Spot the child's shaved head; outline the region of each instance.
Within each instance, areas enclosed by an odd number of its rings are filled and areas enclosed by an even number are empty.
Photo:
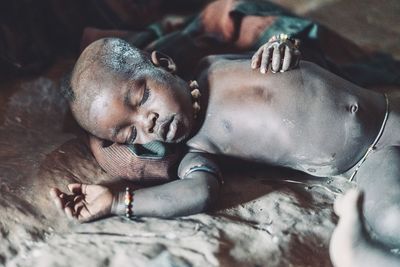
[[[121,39],[111,38],[104,38],[93,43],[84,50],[77,61],[71,73],[68,75],[63,83],[63,93],[70,102],[75,116],[81,126],[86,128],[88,122],[86,116],[89,112],[90,104],[98,94],[101,86],[89,86],[89,83],[95,83],[99,84],[103,83],[105,79],[109,79],[114,77],[129,78],[133,78],[141,73],[145,69],[149,70],[152,63],[148,55],[144,52],[130,45],[125,41]]]
[[[94,42],[83,51],[63,88],[64,95],[69,99],[72,112],[78,123],[86,130],[97,137],[119,143],[134,142],[148,142],[154,140],[161,140],[167,142],[179,142],[189,135],[193,125],[193,112],[189,85],[177,76],[173,74],[176,68],[172,60],[167,56],[155,51],[150,55],[132,46],[120,39],[106,38]]]

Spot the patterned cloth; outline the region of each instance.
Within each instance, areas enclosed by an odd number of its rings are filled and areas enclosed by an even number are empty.
[[[107,144],[106,142],[95,137],[90,136],[90,147],[93,154],[100,166],[109,174],[114,177],[121,177],[138,182],[164,182],[172,179],[176,179],[178,166],[183,154],[183,148],[177,145],[172,145],[163,143],[156,141],[141,145],[137,144],[133,145],[126,145],[114,143]]]

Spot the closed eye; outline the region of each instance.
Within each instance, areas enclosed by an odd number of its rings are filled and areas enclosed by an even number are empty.
[[[142,106],[148,99],[150,95],[150,89],[146,86],[143,92],[143,95],[141,100],[139,104],[139,106]]]

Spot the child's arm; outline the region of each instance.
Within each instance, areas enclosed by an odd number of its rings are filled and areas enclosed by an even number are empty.
[[[301,54],[299,50],[300,41],[297,39],[292,39],[286,35],[282,34],[277,36],[273,36],[268,42],[259,48],[257,52],[253,55],[251,63],[251,67],[255,69],[259,68],[261,73],[266,73],[270,66],[273,73],[278,72],[284,72],[294,68],[298,66],[299,60]]]
[[[162,185],[134,190],[133,195],[132,210],[134,216],[171,217],[188,215],[205,211],[216,199],[220,184],[219,176],[219,172],[215,164],[208,156],[197,153],[188,153],[183,159],[179,169],[179,176],[181,179]],[[68,186],[71,194],[66,194],[55,188],[51,190],[51,195],[58,208],[64,211],[69,218],[74,218],[81,222],[86,222],[112,215],[125,215],[125,190],[114,193],[107,187],[99,185],[72,184]]]

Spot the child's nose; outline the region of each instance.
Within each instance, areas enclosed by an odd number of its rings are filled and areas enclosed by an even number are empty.
[[[156,127],[156,122],[159,116],[159,114],[154,112],[152,112],[148,115],[145,127],[145,129],[147,132],[148,133],[153,133],[154,131],[155,125]]]

